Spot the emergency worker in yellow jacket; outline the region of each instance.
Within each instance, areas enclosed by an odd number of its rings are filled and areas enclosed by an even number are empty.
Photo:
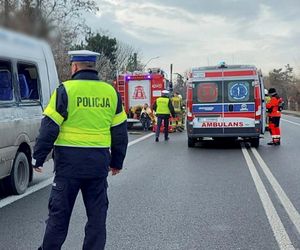
[[[169,91],[167,90],[163,90],[162,92],[162,96],[156,99],[156,100],[153,106],[153,110],[156,112],[157,120],[156,136],[155,141],[158,142],[159,140],[160,130],[162,123],[163,121],[164,123],[164,132],[165,140],[169,140],[168,133],[169,119],[171,114],[174,118],[175,117],[175,113],[174,108],[172,104],[172,102],[169,97]]]
[[[183,116],[182,101],[182,97],[178,94],[180,93],[176,91],[175,93],[174,91],[174,96],[170,99],[172,100],[172,104],[174,108],[176,114],[176,118],[179,120],[176,120],[175,125],[176,123],[175,129],[181,131],[182,131],[183,127]]]
[[[33,165],[35,171],[42,172],[42,166],[48,154],[53,148],[54,154],[55,176],[49,200],[49,216],[42,244],[39,249],[48,250],[60,250],[66,238],[71,215],[78,192],[81,190],[87,213],[88,220],[85,229],[85,236],[83,244],[83,250],[101,250],[105,248],[106,236],[106,218],[108,206],[107,189],[107,177],[110,169],[113,175],[120,173],[126,153],[128,140],[126,120],[127,116],[123,109],[121,97],[111,85],[99,80],[98,73],[95,68],[98,53],[87,51],[71,51],[72,79],[63,83],[55,90],[45,111],[33,156],[34,160]]]

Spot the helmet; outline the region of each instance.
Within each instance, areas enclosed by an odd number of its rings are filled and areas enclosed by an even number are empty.
[[[264,89],[265,96],[266,95],[268,95],[269,91],[266,89]]]
[[[272,96],[277,94],[276,89],[274,88],[270,88],[268,92],[270,96],[271,94]]]
[[[162,95],[166,96],[169,95],[169,91],[167,90],[163,90],[162,93]]]

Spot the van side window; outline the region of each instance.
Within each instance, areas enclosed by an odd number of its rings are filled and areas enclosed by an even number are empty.
[[[20,63],[18,63],[17,67],[18,71],[19,87],[21,100],[39,100],[39,83],[38,85],[39,80],[38,71],[36,66],[32,64]]]
[[[12,71],[11,64],[9,61],[1,60],[0,61],[0,102],[12,101],[13,99],[13,88]]]

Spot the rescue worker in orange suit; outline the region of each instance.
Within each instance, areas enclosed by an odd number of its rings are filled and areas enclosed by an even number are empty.
[[[106,241],[106,219],[108,206],[107,187],[107,177],[110,170],[114,176],[121,171],[126,152],[128,140],[126,121],[127,117],[124,111],[120,94],[109,84],[99,80],[98,73],[95,68],[98,53],[87,51],[70,51],[71,61],[72,79],[61,84],[54,92],[44,113],[45,116],[42,121],[39,135],[35,146],[32,164],[36,172],[42,172],[43,163],[53,148],[54,154],[55,179],[53,183],[48,205],[49,213],[45,232],[42,244],[39,250],[60,250],[67,236],[70,219],[77,195],[81,191],[88,219],[85,228],[85,236],[82,250],[104,250]]]
[[[272,141],[267,144],[269,145],[280,145],[281,135],[280,127],[281,110],[282,112],[283,100],[279,96],[277,93],[275,88],[270,88],[268,92],[271,98],[267,104],[266,102],[267,113],[268,111],[269,123],[269,131],[272,137]]]
[[[171,114],[174,118],[175,116],[175,111],[170,98],[169,97],[169,91],[167,90],[163,90],[162,92],[162,96],[156,99],[156,100],[153,106],[153,110],[156,112],[157,120],[156,136],[155,141],[158,142],[159,140],[160,130],[162,123],[163,121],[164,123],[164,132],[165,140],[169,140],[168,134],[169,120]]]

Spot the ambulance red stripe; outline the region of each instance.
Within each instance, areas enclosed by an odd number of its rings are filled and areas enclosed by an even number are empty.
[[[224,77],[237,76],[249,76],[256,75],[256,72],[253,70],[247,70],[243,71],[224,71]]]
[[[251,76],[256,75],[256,71],[254,70],[244,70],[242,71],[224,71],[223,74],[219,71],[220,72],[205,72],[205,77],[210,78],[216,77],[220,77],[224,76],[225,77],[242,76]]]

